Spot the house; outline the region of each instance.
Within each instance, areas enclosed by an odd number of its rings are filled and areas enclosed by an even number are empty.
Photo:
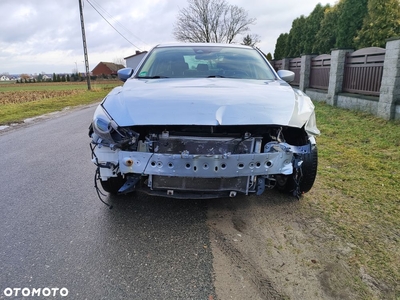
[[[9,77],[5,75],[1,75],[0,77],[0,81],[8,81],[11,79]]]
[[[141,51],[136,51],[136,53],[135,54],[124,58],[126,62],[126,65],[127,67],[135,69],[140,62],[147,53],[147,51],[139,52]]]
[[[106,75],[117,75],[117,71],[120,69],[124,68],[124,66],[120,64],[117,64],[109,62],[101,62],[92,70],[92,74],[97,76],[105,74]]]

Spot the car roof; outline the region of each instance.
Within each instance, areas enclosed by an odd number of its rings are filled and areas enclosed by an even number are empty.
[[[186,47],[184,46],[191,47],[227,47],[236,48],[249,49],[253,49],[255,48],[245,45],[237,44],[217,43],[182,43],[176,42],[178,43],[167,43],[159,44],[153,48],[175,47]]]

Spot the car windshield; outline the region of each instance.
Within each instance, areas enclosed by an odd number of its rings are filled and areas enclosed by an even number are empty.
[[[275,79],[275,75],[260,53],[254,49],[246,48],[223,46],[172,46],[168,47],[154,48],[138,71],[136,77],[141,78],[197,78],[201,77],[206,78],[235,78],[265,80],[271,80]]]

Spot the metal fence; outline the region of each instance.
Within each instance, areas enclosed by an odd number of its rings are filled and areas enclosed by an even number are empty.
[[[376,47],[364,48],[346,55],[342,92],[376,96],[379,96],[383,71],[383,67],[385,56],[385,49]],[[331,62],[331,55],[326,54],[311,58],[310,77],[309,87],[324,90],[328,90],[329,86],[329,81]],[[298,87],[300,83],[301,57],[296,58],[287,59],[289,65],[288,70],[295,72],[295,78],[290,84]],[[271,62],[276,71],[284,67],[283,59]]]
[[[346,55],[344,75],[343,90],[345,92],[369,95],[379,96],[383,71],[383,67],[386,49],[375,47],[371,47],[369,48],[365,48]]]
[[[331,53],[318,56],[310,54],[305,54],[297,58],[284,58],[270,62],[276,70],[292,70],[295,74],[295,80],[290,84],[306,93],[316,101],[323,101],[334,106],[365,111],[388,120],[400,120],[400,103],[399,98],[400,76],[400,37],[393,37],[386,41],[386,49],[375,47],[364,48],[356,51],[349,49],[333,49]]]
[[[327,54],[323,54],[318,56],[311,59],[310,82],[309,88],[313,88],[325,90],[328,90],[329,84],[329,80],[331,60],[331,55]]]

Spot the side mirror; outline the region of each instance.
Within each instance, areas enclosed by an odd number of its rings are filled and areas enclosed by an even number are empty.
[[[130,68],[124,68],[117,71],[118,77],[120,80],[124,82],[131,77],[134,71],[134,69]]]
[[[278,70],[277,73],[280,78],[285,81],[289,83],[289,82],[293,81],[295,77],[295,73],[291,71],[285,70]]]

